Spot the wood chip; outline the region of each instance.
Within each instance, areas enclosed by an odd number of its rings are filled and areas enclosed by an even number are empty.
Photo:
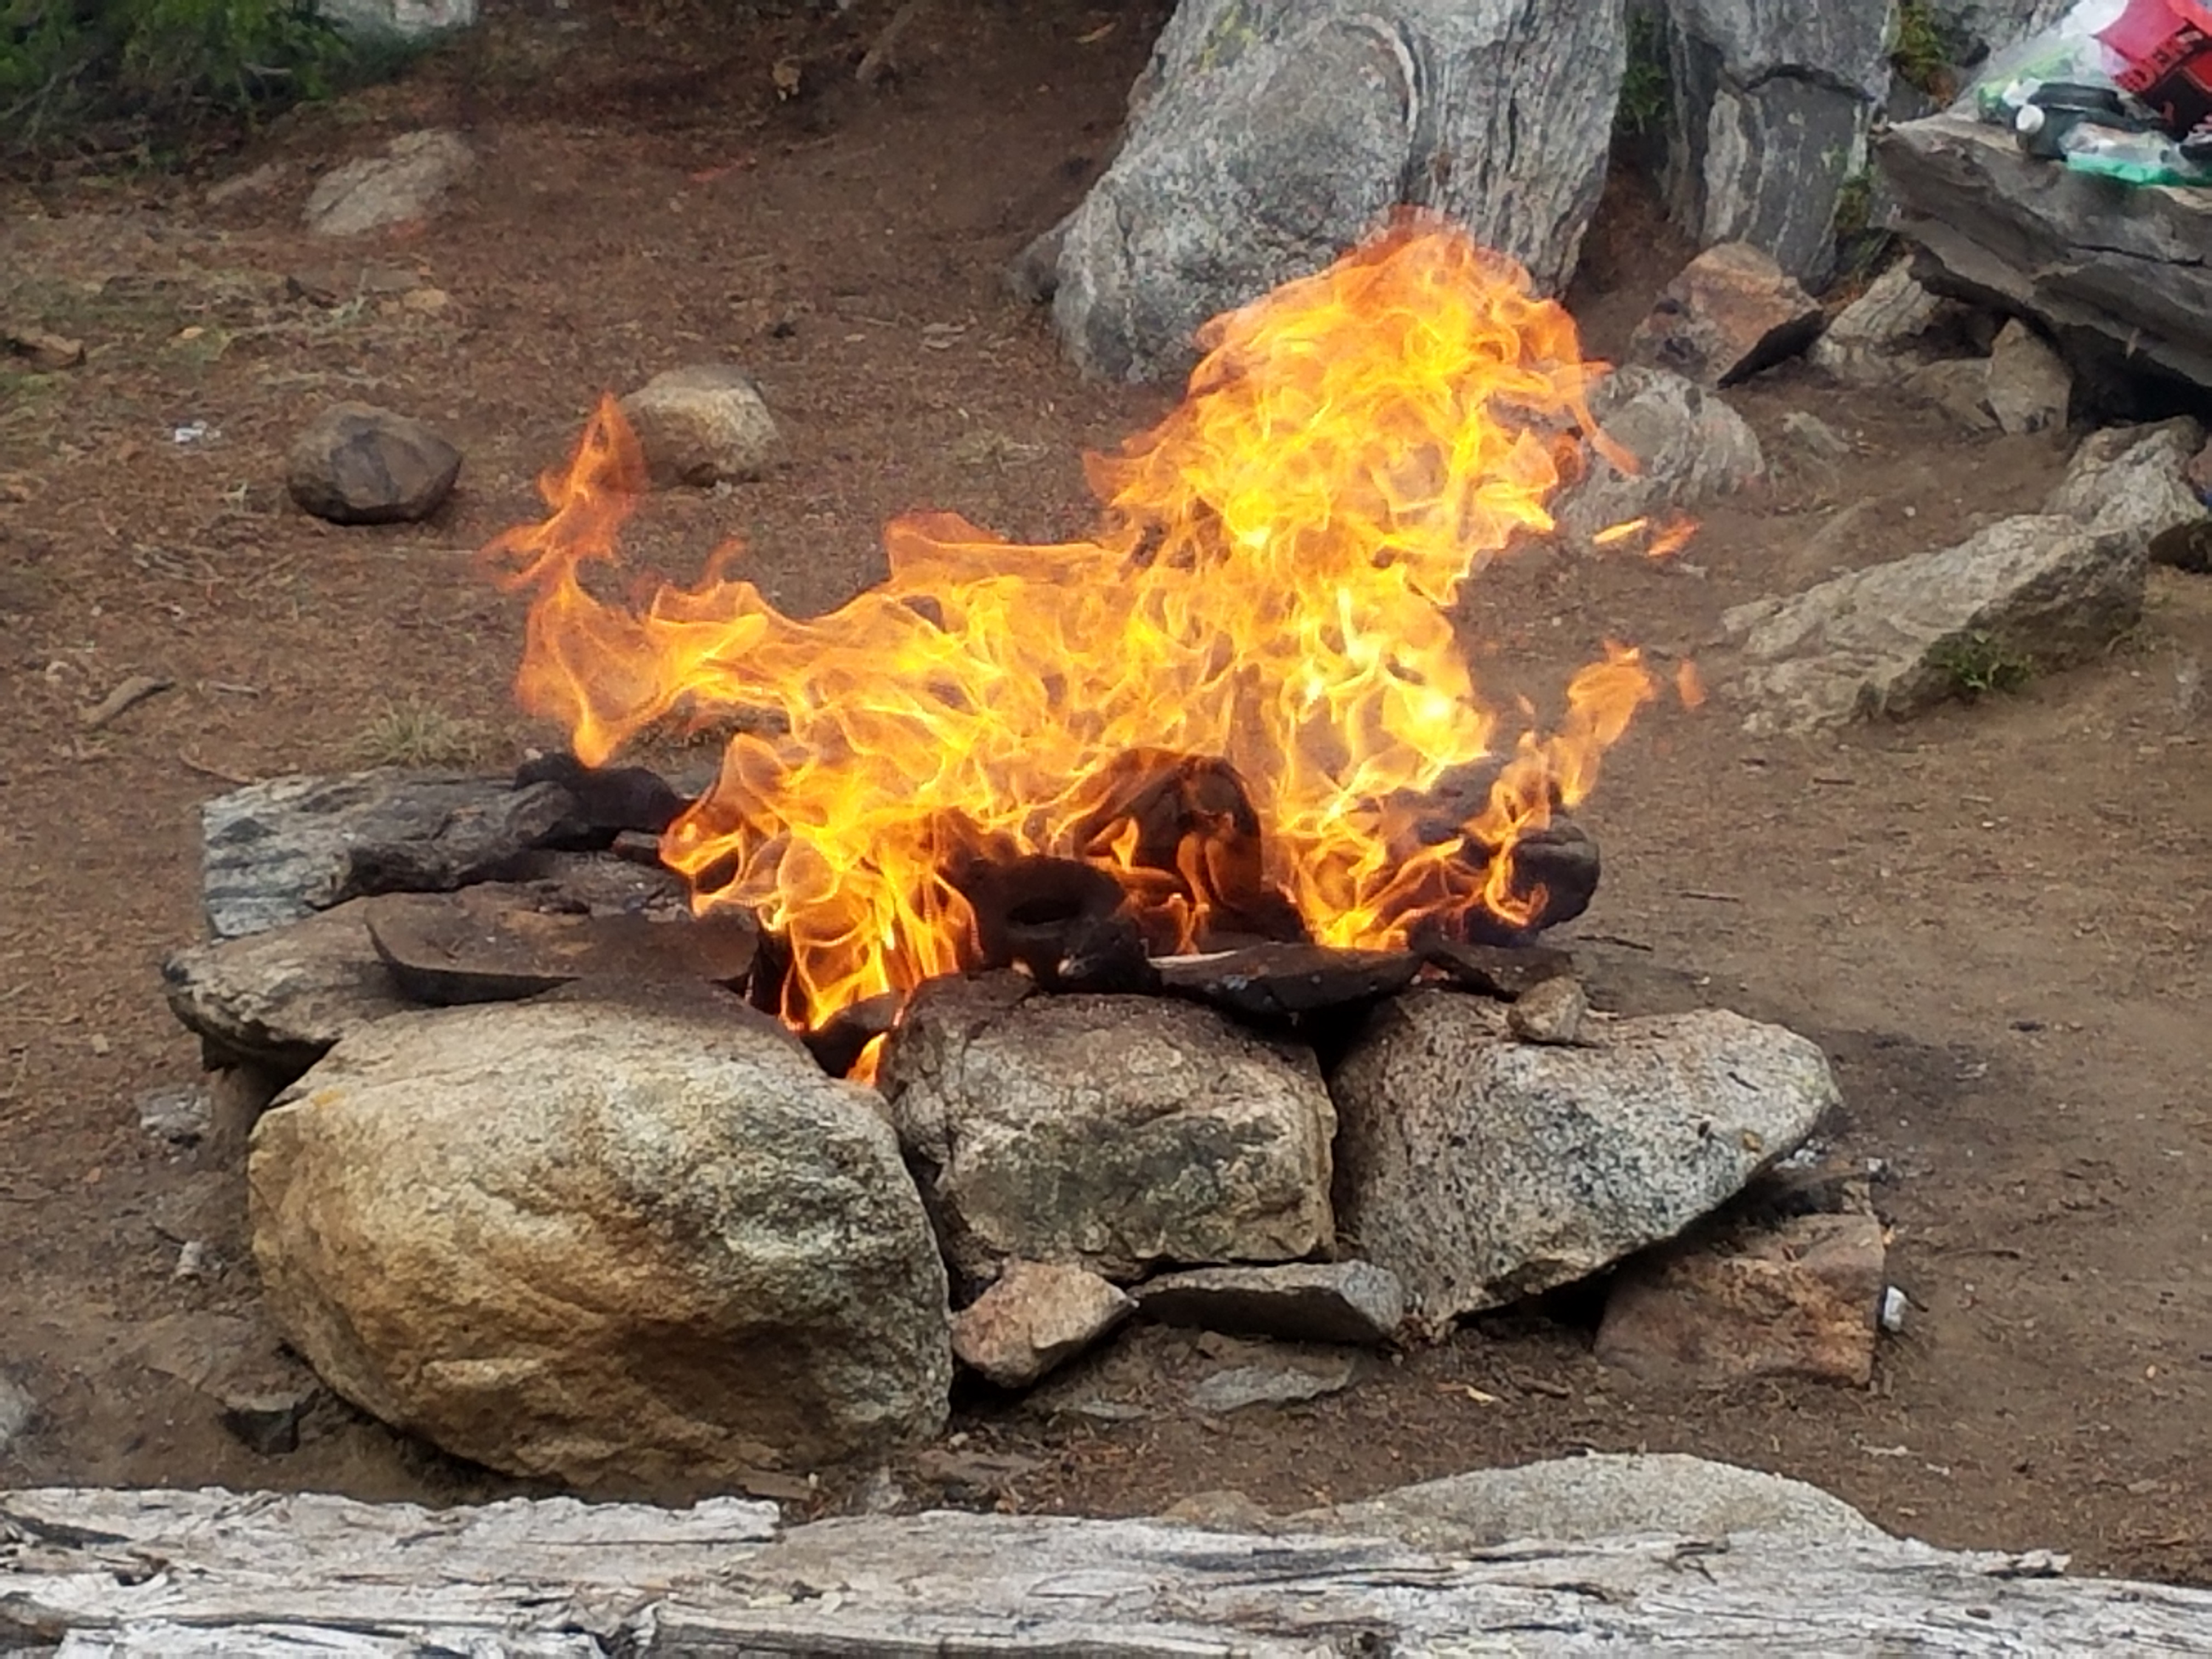
[[[0,342],[10,354],[25,360],[34,371],[54,372],[81,366],[86,359],[86,348],[81,341],[28,326],[9,325],[0,327]]]

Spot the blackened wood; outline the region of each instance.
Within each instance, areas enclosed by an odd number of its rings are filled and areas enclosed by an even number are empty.
[[[1314,945],[1274,943],[1220,954],[1166,959],[1157,964],[1166,991],[1250,1018],[1287,1020],[1381,1000],[1407,988],[1421,967],[1421,957],[1413,952],[1346,950]]]
[[[1573,961],[1566,951],[1540,945],[1505,946],[1471,944],[1433,928],[1417,933],[1413,945],[1423,961],[1461,989],[1511,1001],[1540,982],[1573,973]]]
[[[973,966],[986,970],[1020,965],[1037,977],[1055,970],[1077,931],[1104,923],[1123,908],[1126,896],[1121,885],[1109,872],[1074,860],[1030,855],[1004,859],[975,857],[947,876],[971,908],[979,960]]]
[[[1548,825],[1529,832],[1513,845],[1511,889],[1516,898],[1536,901],[1528,922],[1518,925],[1479,904],[1461,917],[1462,934],[1468,943],[1511,946],[1530,943],[1546,929],[1570,921],[1586,911],[1595,895],[1601,873],[1597,844],[1565,813],[1554,812]],[[1486,869],[1493,854],[1471,840],[1462,842],[1462,856]]]
[[[699,917],[656,921],[640,914],[592,915],[542,911],[516,902],[512,890],[477,888],[450,895],[387,895],[370,901],[364,921],[374,946],[404,993],[418,1001],[440,1006],[519,1000],[581,980],[605,978],[639,984],[696,980],[734,989],[750,981],[759,932],[743,913],[724,908]]]
[[[628,832],[660,836],[689,805],[683,795],[654,771],[638,766],[599,769],[588,768],[571,754],[562,750],[526,761],[515,773],[516,789],[549,782],[565,789],[574,803],[574,818],[560,829],[564,845],[591,848],[610,846],[617,834]]]
[[[824,1071],[836,1077],[848,1077],[870,1043],[893,1030],[905,1000],[898,992],[886,992],[838,1010],[814,1029],[804,1034],[802,1041]]]

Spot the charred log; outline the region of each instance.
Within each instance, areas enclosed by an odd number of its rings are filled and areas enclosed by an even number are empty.
[[[1573,961],[1567,951],[1541,945],[1511,947],[1469,943],[1433,927],[1417,933],[1412,945],[1425,963],[1439,972],[1456,988],[1508,1001],[1515,1000],[1540,982],[1573,973]]]
[[[1364,1006],[1391,996],[1409,987],[1423,963],[1414,952],[1346,950],[1308,944],[1270,944],[1218,954],[1170,960],[1158,964],[1163,987],[1170,994],[1205,1003],[1243,1018],[1276,1022],[1291,1022],[1317,1014]]]
[[[514,781],[517,790],[548,782],[564,789],[575,805],[571,820],[555,832],[564,839],[551,843],[585,848],[608,847],[623,831],[660,836],[689,805],[682,794],[657,774],[643,767],[590,768],[566,750],[538,757],[518,768]]]
[[[834,1077],[848,1077],[870,1043],[892,1031],[906,1000],[901,993],[886,992],[842,1008],[802,1037],[802,1041],[823,1070]]]
[[[1006,860],[976,859],[950,878],[973,909],[979,970],[1020,967],[1041,985],[1054,989],[1140,988],[1150,967],[1144,933],[1126,909],[1128,896],[1109,872],[1077,860],[1033,854]]]

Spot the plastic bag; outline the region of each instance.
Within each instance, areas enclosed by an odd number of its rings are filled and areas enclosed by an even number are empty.
[[[2116,179],[2133,185],[2201,185],[2212,182],[2212,164],[2192,156],[2179,141],[2162,131],[2121,130],[2085,123],[2070,128],[2061,143],[2063,159],[2068,170]]]
[[[1990,57],[1955,108],[1985,122],[2008,126],[2045,83],[2075,88],[2118,89],[2118,74],[2127,64],[2100,35],[2121,20],[2135,0],[2082,0],[2054,26]]]

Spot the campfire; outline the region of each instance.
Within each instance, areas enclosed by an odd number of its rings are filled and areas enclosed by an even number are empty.
[[[1518,540],[1551,529],[1546,501],[1597,444],[1575,325],[1513,265],[1437,222],[1407,217],[1328,270],[1213,322],[1183,403],[1156,427],[1087,465],[1099,512],[1088,538],[1051,546],[1012,544],[949,513],[909,515],[888,526],[889,580],[817,619],[785,616],[740,574],[741,550],[721,548],[696,586],[661,585],[634,605],[600,597],[588,579],[618,569],[617,534],[644,484],[639,450],[611,399],[599,408],[570,465],[541,480],[550,515],[501,537],[486,552],[503,583],[531,596],[520,700],[566,726],[575,758],[599,769],[669,718],[737,719],[715,781],[668,824],[659,848],[703,913],[733,905],[757,912],[772,947],[776,1011],[809,1031],[858,1005],[899,1000],[933,975],[1018,963],[1040,978],[1104,984],[1128,964],[1266,941],[1397,950],[1426,939],[1518,943],[1586,906],[1595,872],[1567,817],[1656,679],[1622,646],[1571,677],[1554,727],[1527,730],[1482,699],[1450,617],[1462,586]]]

